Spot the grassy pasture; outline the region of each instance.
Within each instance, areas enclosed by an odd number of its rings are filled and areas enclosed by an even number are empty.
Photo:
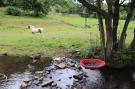
[[[99,40],[99,36],[97,24],[97,19],[88,18],[88,24],[90,28],[86,29],[84,27],[84,18],[82,18],[78,16],[69,16],[51,15],[45,18],[41,18],[23,17],[11,16],[0,14],[0,54],[5,53],[7,53],[13,55],[30,55],[34,53],[41,53],[46,56],[62,56],[68,54],[68,52],[75,48],[76,48],[83,51],[87,50],[90,48],[97,46],[99,46],[100,41]],[[27,29],[26,29],[29,24],[39,27],[43,27],[44,28],[44,32],[41,36],[40,34],[32,35],[30,31]],[[127,39],[126,43],[129,44],[131,41],[133,37],[133,30],[135,22],[133,21],[129,24]],[[120,21],[119,29],[122,29],[122,27],[124,23],[124,21]]]

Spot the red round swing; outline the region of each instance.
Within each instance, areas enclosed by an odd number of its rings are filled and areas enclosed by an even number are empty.
[[[88,69],[99,69],[105,66],[106,65],[105,61],[103,61],[100,59],[96,59],[90,58],[92,59],[85,59],[80,61],[80,65],[85,68]],[[95,63],[99,65],[87,65],[87,63]]]

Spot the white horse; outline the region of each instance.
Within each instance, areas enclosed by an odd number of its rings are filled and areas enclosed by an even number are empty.
[[[31,25],[29,25],[28,28],[29,29],[31,30],[32,34],[39,33],[41,34],[43,32],[43,28],[36,28],[35,26]]]

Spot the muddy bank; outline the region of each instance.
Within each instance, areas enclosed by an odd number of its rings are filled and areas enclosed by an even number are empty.
[[[42,57],[41,60],[35,63],[33,63],[33,61],[30,57],[26,56],[25,57],[11,56],[0,56],[0,73],[5,74],[7,77],[7,81],[2,81],[0,78],[0,89],[19,89],[21,84],[23,80],[27,79],[31,79],[35,72],[35,71],[39,71],[44,69],[46,67],[50,66],[52,61],[52,58],[46,57]]]

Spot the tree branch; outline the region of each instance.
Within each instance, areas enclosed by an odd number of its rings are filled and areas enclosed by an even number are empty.
[[[122,49],[124,44],[124,42],[126,38],[126,33],[128,26],[128,25],[133,14],[134,8],[135,8],[134,4],[135,2],[133,1],[132,0],[130,7],[129,8],[129,12],[128,12],[126,20],[121,34],[119,44],[119,49]]]
[[[120,4],[121,5],[127,0],[123,0]]]
[[[88,1],[84,0],[78,0],[80,3],[88,9],[98,13],[102,15],[104,18],[108,18],[110,15],[105,11],[94,5],[89,3]]]
[[[113,11],[112,7],[113,3],[112,0],[106,0],[108,8],[109,15],[110,13],[111,15],[112,17]]]
[[[106,51],[105,48],[106,50],[105,45],[105,36],[104,27],[103,20],[102,16],[98,13],[97,14],[99,25],[99,29],[100,35],[101,45],[103,56],[103,58],[106,58]],[[99,8],[101,8],[101,0],[97,0],[96,3]]]

